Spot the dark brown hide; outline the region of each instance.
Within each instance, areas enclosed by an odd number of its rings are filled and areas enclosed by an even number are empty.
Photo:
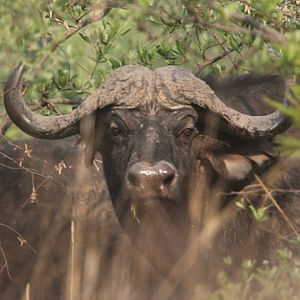
[[[7,260],[9,270],[3,269],[0,276],[1,299],[19,299],[24,292],[25,284],[30,281],[37,258],[44,242],[51,233],[51,228],[55,219],[61,219],[62,223],[69,219],[70,208],[64,212],[60,209],[65,209],[72,204],[62,205],[66,195],[68,183],[74,175],[76,148],[74,139],[67,139],[56,143],[40,140],[24,140],[12,144],[2,141],[0,148],[0,179],[1,183],[0,188],[0,220],[1,224],[0,229],[1,246]],[[62,242],[68,238],[68,233],[66,229],[64,233],[55,243],[60,244],[61,250],[50,257],[48,263],[45,259],[45,265],[56,263],[62,264],[57,268],[53,268],[47,272],[47,276],[63,278],[65,273],[65,263],[63,259],[68,248],[68,243]],[[11,229],[3,226],[9,226],[18,232],[26,241],[22,246],[17,234]],[[54,167],[61,168],[61,176]],[[28,156],[23,150],[28,147]],[[33,192],[34,188],[36,192],[36,200]],[[1,266],[3,266],[3,257],[1,257]],[[52,296],[55,297],[55,289]],[[54,216],[59,213],[60,217]],[[45,278],[45,274],[40,276]]]
[[[95,128],[89,124],[90,132],[82,135],[83,140],[95,137],[92,144],[85,147],[89,165],[94,152],[102,155],[104,172],[113,206],[113,212],[101,172],[92,171],[91,176],[82,181],[72,181],[73,169],[63,169],[63,177],[56,174],[53,178],[58,185],[53,185],[39,205],[27,203],[24,208],[19,208],[25,201],[23,187],[29,187],[28,196],[32,190],[32,177],[23,170],[11,170],[3,167],[0,173],[6,183],[2,188],[1,209],[5,209],[2,222],[24,231],[25,239],[44,255],[36,257],[24,245],[21,250],[28,254],[11,255],[11,231],[0,227],[9,246],[5,251],[15,267],[20,289],[16,289],[17,283],[10,284],[4,271],[0,276],[6,294],[24,291],[24,286],[29,279],[41,289],[31,299],[57,299],[57,292],[63,300],[69,287],[66,268],[70,249],[70,209],[72,205],[72,191],[88,187],[94,192],[89,207],[85,257],[82,265],[91,270],[80,284],[86,299],[96,299],[103,295],[110,299],[189,299],[195,287],[200,284],[207,289],[215,286],[216,272],[224,266],[224,256],[231,256],[233,263],[228,271],[235,277],[243,259],[268,260],[276,263],[276,250],[286,245],[297,253],[298,249],[288,242],[300,228],[298,196],[300,169],[298,161],[280,155],[272,139],[274,135],[286,129],[286,119],[277,112],[273,114],[262,102],[262,97],[267,96],[283,101],[285,94],[285,83],[277,76],[247,76],[226,81],[207,80],[217,95],[203,82],[197,79],[189,72],[172,67],[163,68],[153,72],[138,66],[129,66],[117,70],[77,112],[73,112],[62,121],[63,126],[54,127],[49,131],[40,118],[27,111],[25,126],[22,120],[16,123],[29,133],[46,138],[58,138],[69,134],[68,119],[73,129],[79,128],[78,121],[87,114],[95,113]],[[37,147],[38,142],[33,141],[30,147],[37,148],[37,154],[53,163],[51,156],[56,154],[60,161],[73,157],[74,146],[44,142]],[[15,88],[12,93],[6,93],[6,102],[12,99],[15,103],[10,107],[17,116],[21,77],[12,76],[6,86]],[[56,211],[61,219],[58,228],[54,230],[55,250],[62,250],[57,254],[46,242],[50,224],[56,225]],[[266,212],[267,218],[264,222],[256,222],[249,207],[251,203],[255,208],[268,207]],[[44,260],[55,266],[53,276],[39,278],[39,274],[48,271],[39,264]],[[255,176],[261,178],[289,220],[278,210]],[[245,198],[245,209],[239,210],[235,203]],[[131,239],[132,247],[119,228],[116,216],[126,234]],[[43,171],[43,161],[33,162],[33,167]],[[25,270],[20,272],[23,255],[27,255]],[[16,191],[16,182],[22,182],[21,190]],[[1,164],[12,164],[5,158],[1,158]],[[117,243],[119,239],[126,240],[126,245]],[[269,113],[267,117],[250,117]],[[47,119],[48,125],[58,119]],[[29,217],[24,219],[23,214],[28,211]],[[10,149],[7,153],[10,157],[14,151]],[[103,207],[101,194],[106,201]],[[59,195],[53,201],[51,195]],[[63,209],[56,209],[62,203]],[[66,193],[66,186],[71,193]],[[88,257],[96,258],[89,261]]]

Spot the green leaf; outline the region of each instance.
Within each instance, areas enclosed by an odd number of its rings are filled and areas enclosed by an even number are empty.
[[[91,41],[90,37],[86,34],[82,32],[79,32],[79,36],[86,42],[89,44],[91,44],[92,41]]]
[[[154,52],[153,50],[146,47],[137,47],[137,51],[139,58],[140,63],[145,66],[150,66],[154,57]]]
[[[245,201],[243,197],[240,201],[236,201],[235,203],[237,207],[241,209],[245,209],[246,208],[245,205]]]
[[[289,152],[291,156],[292,155],[295,156],[300,157],[300,140],[291,136],[281,136],[275,139],[280,144],[283,149],[284,150]]]
[[[122,66],[122,62],[116,59],[112,58],[109,59],[109,60],[111,64],[112,68],[112,69],[116,69]]]
[[[68,80],[68,71],[60,69],[59,69],[56,74],[56,75],[53,80],[56,85],[59,89],[63,89],[67,84]]]
[[[267,219],[266,210],[267,212],[267,207],[256,208],[252,205],[249,205],[249,207],[252,212],[255,219],[259,221],[264,221]]]

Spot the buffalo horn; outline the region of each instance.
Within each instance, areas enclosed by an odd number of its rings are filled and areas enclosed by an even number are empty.
[[[220,99],[216,95],[212,89],[202,80],[194,76],[191,72],[174,67],[166,67],[158,70],[161,85],[166,94],[168,94],[179,104],[189,105],[193,104],[203,109],[208,110],[217,115],[226,122],[226,128],[235,134],[249,139],[266,138],[270,138],[285,131],[291,124],[289,118],[278,110],[277,110],[270,114],[261,116],[254,116],[246,115],[229,107]]]
[[[224,120],[226,121],[229,130],[240,136],[247,138],[253,139],[264,138],[271,138],[287,130],[291,126],[291,122],[288,117],[281,112],[282,111],[277,110],[270,114],[261,116],[252,116],[244,114],[233,109],[227,106],[214,94],[211,97],[209,102],[204,103],[196,98],[193,99],[193,103],[201,107],[206,107],[214,113],[218,115]]]
[[[23,100],[22,93],[22,78],[24,71],[24,67],[22,64],[18,64],[11,73],[5,85],[4,92],[4,102],[6,110],[10,118],[21,130],[30,135],[37,138],[50,139],[59,139],[79,133],[79,122],[82,117],[92,112],[101,106],[100,100],[101,96],[101,93],[89,96],[79,107],[67,114],[56,116],[42,116],[30,110]],[[105,103],[107,106],[109,103]]]

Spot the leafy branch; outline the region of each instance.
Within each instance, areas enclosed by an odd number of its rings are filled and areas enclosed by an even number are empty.
[[[59,46],[73,36],[78,32],[87,26],[99,21],[105,17],[113,8],[120,8],[120,7],[124,8],[124,3],[123,5],[120,1],[108,0],[105,5],[101,4],[102,5],[96,5],[91,8],[79,18],[77,23],[75,27],[72,29],[67,31],[64,36],[59,40],[55,42],[54,42],[50,48],[50,52],[54,52]],[[42,57],[38,63],[40,67],[46,62],[49,56],[49,54],[47,54]],[[85,15],[90,14],[94,11],[94,15],[90,16]]]
[[[113,0],[109,0],[104,3],[94,5],[90,8],[84,13],[76,21],[76,25],[70,30],[68,26],[64,26],[67,30],[62,38],[56,41],[52,41],[52,37],[47,39],[46,43],[50,43],[50,53],[55,52],[60,46],[62,44],[84,28],[103,19],[113,8],[125,8],[124,4],[120,1]],[[57,104],[77,105],[81,102],[78,100],[74,100],[63,98],[61,99],[42,99],[41,103],[37,105],[30,105],[33,110],[37,110],[43,107],[48,106],[53,106]],[[6,132],[12,124],[12,122],[9,117],[5,113],[4,119],[0,125],[0,135],[5,135]],[[39,71],[43,66],[48,59],[50,54],[47,53],[38,61],[37,66],[34,71],[35,72]],[[46,36],[49,37],[49,35]]]

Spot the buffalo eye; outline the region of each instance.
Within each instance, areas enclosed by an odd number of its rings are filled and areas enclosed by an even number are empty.
[[[122,133],[122,132],[118,125],[114,122],[113,121],[110,125],[110,134],[111,132],[112,136],[116,136],[114,137],[121,135]]]
[[[121,134],[121,130],[118,128],[113,128],[112,127],[111,132],[113,136],[117,136]]]
[[[181,134],[188,138],[192,136],[194,132],[194,128],[185,128],[182,132]]]
[[[186,144],[190,142],[194,136],[195,130],[195,128],[191,127],[187,127],[183,129],[179,134],[179,136],[178,136],[181,141]]]
[[[195,127],[195,119],[191,116],[186,116],[180,121],[179,125],[176,129],[176,134],[175,132],[177,139],[185,144],[188,144],[193,138],[195,135],[196,128]]]

